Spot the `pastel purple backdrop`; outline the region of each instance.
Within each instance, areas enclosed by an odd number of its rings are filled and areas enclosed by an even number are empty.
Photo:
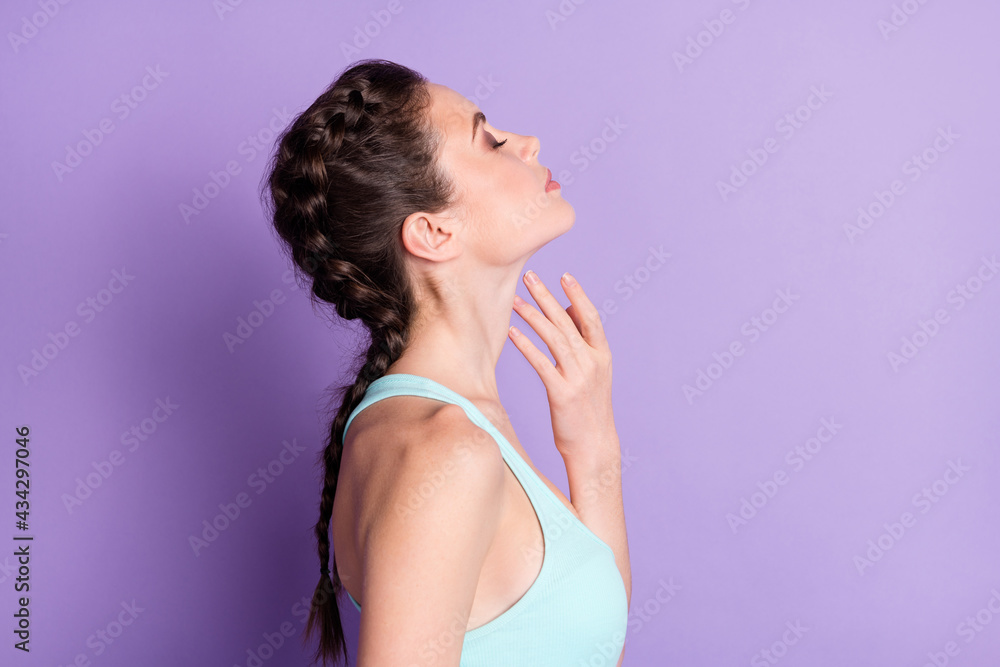
[[[330,326],[292,282],[255,196],[274,131],[313,100],[346,65],[379,56],[403,63],[473,99],[497,127],[540,137],[541,155],[577,212],[575,226],[527,263],[551,286],[570,270],[602,310],[614,357],[614,392],[633,580],[625,665],[996,665],[1000,651],[998,396],[1000,297],[998,254],[997,4],[986,2],[574,2],[447,3],[73,2],[16,0],[0,9],[4,220],[0,224],[4,532],[10,539],[0,563],[6,665],[304,665],[302,599],[312,593],[319,569],[311,528],[316,518],[326,387],[345,380],[356,329]],[[544,386],[510,343],[496,368],[502,397],[532,461],[566,492],[565,472],[552,443]],[[13,649],[17,569],[14,536],[30,533],[30,655]],[[15,427],[30,426],[30,518],[27,532],[15,528]],[[346,598],[341,606],[353,658],[359,615]]]

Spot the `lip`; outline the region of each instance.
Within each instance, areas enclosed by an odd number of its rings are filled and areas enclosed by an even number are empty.
[[[561,185],[557,182],[552,180],[552,176],[551,172],[547,167],[546,182],[544,188],[543,188],[546,193],[560,189]]]

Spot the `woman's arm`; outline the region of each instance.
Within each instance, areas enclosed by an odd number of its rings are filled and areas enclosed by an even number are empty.
[[[561,283],[572,304],[565,309],[530,270],[525,275],[524,283],[543,312],[538,311],[515,295],[514,309],[536,332],[548,347],[555,360],[555,366],[534,344],[512,327],[510,333],[511,340],[538,373],[546,388],[550,409],[555,445],[565,461],[570,489],[570,500],[585,525],[612,548],[630,603],[631,595],[631,573],[622,496],[620,444],[614,422],[611,395],[612,364],[611,355],[598,312],[577,282],[565,273]]]
[[[364,575],[359,603],[362,607],[357,667],[399,667],[409,665],[458,667],[466,629],[483,562],[498,528],[503,497],[505,464],[499,449],[472,424],[459,406],[445,406],[400,449],[401,453],[377,483],[381,488],[365,501],[377,510],[373,518],[362,527]],[[435,484],[433,494],[421,493],[422,502],[416,510],[409,505],[413,492],[427,482],[444,476],[444,483]]]
[[[610,547],[614,553],[617,566],[622,576],[629,604],[631,599],[631,574],[622,491],[620,449],[616,432],[602,436],[595,436],[594,451],[608,452],[604,458],[587,462],[570,460],[564,457],[570,493],[570,500],[584,524]]]

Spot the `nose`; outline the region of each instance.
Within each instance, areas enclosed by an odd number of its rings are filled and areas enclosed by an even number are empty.
[[[537,137],[528,135],[523,143],[522,150],[522,159],[525,161],[529,161],[536,158],[540,150],[540,141]]]

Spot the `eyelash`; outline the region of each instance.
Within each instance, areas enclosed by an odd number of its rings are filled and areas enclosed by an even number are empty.
[[[502,140],[504,141],[499,142],[495,142],[492,147],[494,150],[498,149],[504,145],[507,141],[507,139]]]

